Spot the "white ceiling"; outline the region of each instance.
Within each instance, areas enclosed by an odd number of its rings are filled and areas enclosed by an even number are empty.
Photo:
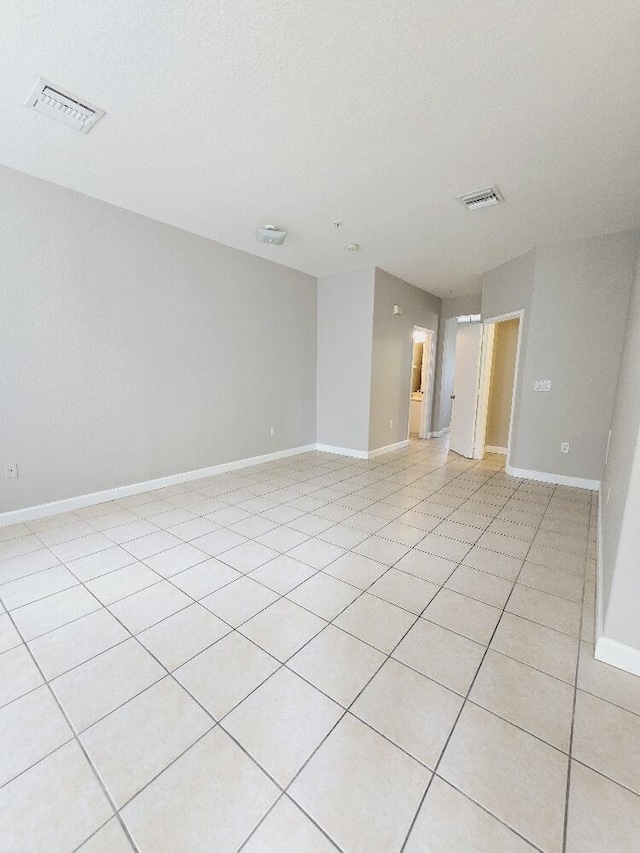
[[[0,19],[0,163],[316,275],[374,264],[437,294],[477,292],[478,274],[542,242],[639,226],[640,222],[640,3],[636,0],[228,0],[47,0],[3,0]],[[85,137],[22,106],[38,75],[96,104],[108,113]],[[455,196],[496,182],[507,200],[502,206],[469,213]],[[259,246],[254,240],[254,227],[268,221],[290,230],[284,247]],[[361,252],[345,252],[345,243],[360,242]]]

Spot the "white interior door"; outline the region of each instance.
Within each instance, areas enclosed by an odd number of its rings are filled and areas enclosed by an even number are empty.
[[[450,450],[468,458],[473,458],[478,400],[479,377],[481,362],[483,323],[460,325],[457,330],[455,353],[455,361],[450,432]]]

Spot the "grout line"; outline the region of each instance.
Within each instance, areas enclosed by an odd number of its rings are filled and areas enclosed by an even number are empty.
[[[507,605],[515,587],[520,574],[524,565],[524,560],[522,566],[515,580],[511,591],[508,596],[502,609],[502,614],[498,621],[486,646],[479,664],[465,694],[463,702],[434,768],[434,773],[428,784],[411,823],[402,845],[400,853],[403,852],[410,837],[420,812],[428,794],[432,781],[437,772],[459,722],[481,668],[487,656],[489,649],[499,625],[506,610]],[[494,817],[510,829],[513,828],[496,816]],[[546,507],[548,507],[552,494],[547,501]]]
[[[581,601],[580,614],[578,650],[575,668],[575,681],[573,693],[570,734],[568,751],[569,757],[567,773],[563,827],[563,832],[562,853],[566,852],[569,809],[572,759],[575,724],[575,714],[577,701],[579,668],[580,664],[580,639],[582,635],[582,624],[584,616],[584,595],[586,583],[583,583],[582,597]],[[586,564],[587,558],[585,554],[584,563],[585,579],[586,581]],[[593,497],[590,504],[593,505]]]
[[[113,811],[120,823],[125,835],[132,845],[133,849],[138,852],[139,849],[133,840],[124,822],[120,817],[113,801],[95,766],[91,760],[87,751],[81,741],[64,708],[47,680],[39,664],[12,618],[13,626],[20,635],[27,651],[38,670],[43,680],[53,699],[71,730],[74,740],[82,752],[110,805]],[[71,742],[71,738],[67,743]]]
[[[383,503],[385,502],[385,498],[388,498],[395,494],[398,494],[404,491],[408,488],[411,488],[412,484],[416,484],[415,488],[419,488],[419,482],[424,478],[426,478],[433,475],[433,474],[439,470],[445,470],[448,464],[450,464],[446,461],[446,457],[445,460],[439,465],[438,465],[434,468],[430,468],[430,470],[425,471],[425,473],[416,478],[414,478],[414,480],[410,482],[406,482],[406,477],[403,477],[402,474],[404,471],[405,473],[412,467],[413,467],[411,462],[411,458],[410,458],[412,454],[403,454],[402,458],[405,463],[403,466],[394,473],[392,472],[390,476],[395,479],[400,481],[399,483],[397,482],[393,484],[399,486],[399,488],[392,492],[387,493],[387,494],[377,498],[373,503],[377,502],[381,502]],[[419,613],[417,617],[414,613],[410,614],[415,617],[411,625],[407,630],[403,636],[389,654],[387,654],[384,660],[381,665],[366,683],[359,693],[350,704],[346,710],[345,708],[345,713],[341,715],[341,716],[336,724],[337,725],[344,717],[349,711],[353,704],[357,699],[361,692],[367,687],[370,682],[377,674],[390,658],[392,653],[393,653],[399,644],[406,635],[417,623],[418,619],[421,618],[424,613],[424,612],[429,605],[433,599],[431,599],[423,609],[420,614]],[[496,476],[496,475],[502,473],[497,470],[492,471],[494,472],[488,474],[488,476],[487,476],[483,474],[482,477],[482,482],[478,484],[477,488],[474,490],[468,493],[466,498],[462,499],[462,503],[457,506],[458,507],[453,507],[451,508],[451,512],[448,514],[450,515],[456,512],[467,500],[471,500],[473,495],[475,494],[484,487],[492,481]],[[436,495],[437,493],[443,489],[447,489],[454,481],[460,477],[462,477],[466,474],[467,474],[474,469],[477,466],[471,465],[470,466],[466,466],[460,470],[460,472],[455,474],[455,476],[446,478],[446,481],[433,492],[432,491],[428,497]],[[402,507],[392,504],[389,505],[392,506],[396,506],[397,509],[402,510],[401,514],[392,519],[386,519],[382,517],[379,516],[377,517],[381,518],[385,523],[384,527],[391,523],[397,522],[398,523],[405,523],[397,520],[399,519],[400,517],[408,512],[413,511],[416,506],[424,501],[424,498],[421,500],[416,501],[413,505],[413,507]],[[347,465],[348,469],[354,469],[355,473],[350,477],[343,477],[337,480],[338,484],[349,480],[359,476],[364,473],[363,470],[363,466],[357,465],[359,464],[355,464],[353,465]],[[389,475],[385,476],[387,477],[384,476],[378,479],[378,480],[368,484],[369,485],[365,484],[362,488],[363,489],[357,489],[351,492],[347,492],[344,497],[346,498],[349,494],[356,494],[360,491],[364,491],[368,489],[370,490],[375,488],[375,482],[381,482],[386,479],[389,479]],[[366,514],[366,508],[363,510],[354,510],[352,514],[344,519],[337,521],[330,519],[326,519],[326,520],[331,522],[331,527],[337,525],[335,524],[339,525],[343,524],[350,518],[354,515],[358,514],[361,512],[365,512]],[[505,502],[503,505],[503,509],[504,509],[518,491],[522,486],[524,482],[525,481],[519,481],[519,484],[511,493],[505,500]],[[333,619],[327,622],[327,626],[326,624],[319,633],[315,635],[306,642],[301,648],[302,648],[314,639],[328,627],[328,624],[332,624],[338,617],[341,614],[337,614]],[[303,498],[308,495],[312,496],[312,491],[321,491],[329,489],[333,487],[329,484],[325,484],[323,485],[317,489],[311,491],[311,492],[301,493],[303,496]],[[367,465],[364,469],[364,471],[369,471],[370,474],[372,470],[376,470],[377,468],[381,468],[385,467],[388,463],[381,463],[378,465]],[[446,520],[449,516],[447,516],[443,519],[439,519],[437,523],[435,528],[431,531],[424,531],[424,535],[422,538],[424,539],[431,532],[437,533],[437,532],[436,528],[442,524],[442,522]],[[291,659],[299,650],[296,650],[292,656],[284,662],[285,663],[277,662],[281,665],[276,669],[276,672],[280,671],[281,668],[285,668],[290,669],[287,665],[287,661]],[[359,594],[355,600],[354,598],[354,602],[358,600],[364,593],[368,591],[371,586],[376,583],[378,579],[376,579],[367,587],[364,590],[360,590]],[[323,739],[314,752],[307,760],[303,766],[304,767],[320,747],[324,741],[328,737],[330,733],[328,733],[324,740]],[[391,565],[386,567],[383,573],[380,577],[379,579],[383,578],[395,565],[395,563],[391,564]],[[369,535],[362,541],[365,542],[373,535],[374,536],[379,535],[379,531],[374,531],[373,533],[369,533],[369,531],[363,531],[364,533],[368,533]],[[170,577],[166,578],[158,573],[158,572],[155,573],[159,575],[159,579],[158,583],[161,580],[165,580],[171,584],[173,586],[174,586],[171,582],[171,577],[175,577],[173,576],[175,575],[170,576]],[[277,601],[281,599],[287,597],[296,587],[295,587],[283,594],[279,594],[279,598],[275,600]],[[552,499],[555,492],[555,488],[551,493],[549,497],[547,497],[546,503],[547,509]],[[192,603],[200,603],[201,599],[195,599],[187,593],[186,594],[183,590],[179,590],[182,592],[188,596],[192,601]],[[456,570],[457,566],[461,565],[463,561],[457,561],[459,562],[451,561],[454,562],[454,566],[452,570],[452,573]],[[170,677],[173,677],[172,672],[168,670],[168,668],[163,665],[162,665],[160,661],[158,661]],[[176,544],[193,544],[193,540],[189,541],[182,540]],[[252,573],[256,569],[250,570],[252,571],[242,573],[242,576],[249,577],[250,577]],[[315,570],[315,568],[316,567],[310,567],[316,571],[314,572],[316,573],[310,577],[315,577],[315,574],[316,574],[320,571],[324,571],[327,567],[328,566],[324,566],[321,570]],[[228,586],[231,583],[235,582],[235,580],[239,580],[241,578],[237,578],[219,588],[220,589],[224,588],[224,586]],[[159,622],[153,624],[160,624],[160,622],[164,621],[164,619],[171,618],[171,616],[176,615],[174,614],[170,614],[169,616],[165,617],[164,618],[163,620],[159,620]],[[187,568],[176,573],[176,575],[180,574],[185,571],[187,571],[191,568],[194,568],[192,567],[187,567]],[[222,502],[224,502],[222,497],[218,496],[217,498],[215,497],[210,498],[214,500],[218,499]],[[213,721],[215,727],[216,721],[214,717],[208,712],[207,712]],[[290,468],[294,468],[295,466],[291,464],[290,464],[286,466],[280,466],[281,468],[285,467]],[[408,553],[412,550],[411,546],[402,546],[408,549],[406,553]],[[307,578],[300,582],[297,586],[301,585],[311,578]],[[392,602],[386,602],[386,599],[381,599],[385,602],[394,606],[399,606]],[[314,479],[316,479],[315,475],[314,477],[308,478],[307,478],[306,482],[310,482]],[[294,490],[295,490],[295,486],[286,486],[286,485],[282,488],[288,488]],[[314,510],[312,509],[302,514],[313,514]],[[441,589],[444,588],[444,584],[442,584],[434,597],[435,598]],[[349,607],[350,607],[352,602],[351,603],[346,605],[341,612],[341,613]],[[270,492],[261,492],[263,493],[257,497],[261,497],[264,495],[272,493]],[[174,508],[178,510],[180,509],[184,509],[186,507],[175,506]],[[474,546],[475,545],[469,545],[469,550],[468,548],[467,555]],[[485,648],[485,652],[483,657],[483,661],[488,649],[488,644]],[[285,502],[282,503],[275,506],[285,506],[288,504]],[[133,635],[131,635],[131,632],[127,629],[128,633],[135,639],[137,639],[137,636]],[[204,562],[211,557],[208,554],[202,562]],[[185,493],[185,495],[188,491],[192,491],[189,489],[185,489],[184,492],[178,492],[181,493]],[[345,467],[341,467],[340,469],[336,468],[336,472],[338,470],[343,471]],[[349,553],[352,552],[352,549],[347,549],[345,553]],[[102,602],[99,602],[100,606],[103,607],[108,610],[108,608],[103,605],[102,606]],[[297,775],[301,772],[303,768],[301,768],[298,772],[294,778],[297,778]],[[512,582],[512,591],[514,587],[515,589],[515,582],[516,581]],[[332,501],[328,501],[324,506],[328,505],[333,502]],[[299,676],[298,672],[296,675],[306,681],[303,676]],[[247,488],[250,490],[252,484],[248,484]],[[260,583],[260,581],[254,578],[251,578],[256,582]],[[246,538],[245,541],[254,541],[249,538]],[[214,559],[219,559],[221,555],[217,555]],[[484,471],[491,471],[491,469],[481,469]],[[228,491],[238,491],[238,489],[231,489]],[[290,502],[292,503],[297,500],[301,499],[297,498]],[[421,580],[422,580],[426,582],[426,579],[422,578],[417,578]],[[231,626],[232,630],[236,630],[238,629],[233,627],[235,626]],[[194,698],[196,697],[191,697],[197,702],[200,706],[200,703]],[[170,529],[166,530],[166,528],[164,532],[171,532]],[[183,688],[181,689],[185,689],[183,685],[181,685],[179,681],[178,683]],[[454,470],[458,470],[456,469],[450,469],[452,474]],[[300,482],[305,482],[305,480],[301,480],[303,481],[298,481],[298,486]],[[424,673],[419,673],[424,677],[428,677],[423,674]],[[476,672],[476,677],[479,670],[479,666]],[[167,767],[163,768],[162,772],[170,765],[167,765]],[[287,526],[286,523],[283,525],[277,525],[280,526]],[[343,498],[339,498],[336,500],[340,500],[345,499]],[[143,645],[140,641],[139,639],[138,642],[141,645]],[[542,520],[541,518],[540,523],[539,522],[538,529]],[[225,636],[230,636],[229,632],[228,634],[224,635]],[[256,763],[252,756],[250,756],[255,763]],[[319,536],[317,537],[310,537],[313,538],[320,538]],[[238,484],[241,486],[244,484],[240,483]],[[276,489],[272,491],[277,491],[280,489]],[[255,513],[256,515],[260,515],[260,513]],[[152,653],[151,656],[155,658],[155,657]],[[137,560],[137,562],[141,562],[143,561]],[[204,596],[201,598],[205,598],[208,596]],[[314,685],[315,689],[319,689]],[[530,543],[529,546],[530,548],[532,543]],[[192,546],[197,548],[197,545]],[[486,531],[487,527],[483,529]],[[104,531],[97,531],[102,533]],[[150,569],[154,572],[156,570]],[[191,604],[187,605],[185,606],[191,606]],[[196,653],[200,655],[201,652]],[[72,731],[74,731],[75,733],[75,731],[72,727]],[[328,472],[327,475],[323,475],[328,477]],[[115,545],[119,544],[114,542]],[[207,730],[210,732],[212,729]],[[395,463],[398,460],[394,460]],[[124,507],[120,507],[121,510]],[[481,536],[482,534],[482,530],[480,534]],[[386,540],[386,537],[382,537],[380,538],[385,538]],[[409,575],[411,574],[409,573],[405,573]],[[345,583],[347,582],[343,581],[341,582]],[[174,588],[178,589],[180,588],[176,587]],[[241,628],[241,625],[237,626]],[[262,682],[263,685],[266,682]],[[144,689],[149,689],[149,687],[148,687]],[[231,711],[227,712],[231,714]],[[366,722],[365,725],[369,725]],[[393,740],[389,742],[393,743]],[[393,744],[396,746],[397,748],[397,744]],[[198,517],[203,517],[201,516],[195,516]],[[85,521],[84,517],[82,520]],[[506,535],[504,534],[498,534],[501,535]],[[510,537],[513,538],[518,538],[516,537]],[[395,541],[393,540],[387,540],[390,541]],[[411,576],[414,577],[419,577],[417,576]],[[333,701],[336,702],[335,698]],[[498,516],[495,516],[494,518],[494,519]],[[357,545],[353,547],[358,547]],[[136,593],[132,593],[131,595],[132,595]],[[253,618],[253,616],[248,618]],[[124,626],[126,630],[126,626],[122,625]],[[364,641],[360,640],[362,641],[360,642],[366,642]],[[131,701],[130,699],[126,701]],[[464,708],[464,702],[463,704],[462,708],[463,706]],[[384,738],[388,740],[390,739],[386,738]],[[243,749],[243,751],[245,751],[246,752],[247,751]],[[442,756],[443,752],[442,754],[441,752],[441,758]],[[293,781],[292,782],[288,784],[292,784]],[[227,494],[225,493],[220,493],[223,494]],[[413,546],[414,549],[416,547],[414,546]],[[91,615],[89,614],[84,614],[87,615]],[[77,621],[75,620],[70,620],[73,621]],[[579,503],[581,502],[577,502],[575,503]],[[499,510],[500,512],[503,510]],[[543,517],[544,519],[544,515],[543,513]],[[132,522],[128,522],[126,523],[130,523]],[[346,525],[344,526],[348,526],[350,525]],[[159,530],[161,529],[163,528],[159,528]],[[355,528],[353,529],[357,529],[359,528]],[[441,535],[443,534],[439,534],[437,535]],[[323,541],[325,540],[321,540],[319,541]],[[395,544],[399,544],[401,543],[397,543]],[[177,546],[173,546],[171,547],[175,547]],[[496,553],[500,553],[502,552],[498,552]],[[437,556],[439,555],[435,555],[433,556]],[[522,561],[523,563],[524,565],[524,561]],[[492,573],[488,573],[486,574],[490,574]],[[267,586],[265,585],[263,584],[263,586]],[[145,590],[141,590],[139,591],[143,591]],[[300,606],[302,605],[298,605],[296,606]],[[79,617],[77,618],[81,618],[83,617]],[[306,683],[310,683],[312,682],[308,682]],[[260,686],[262,685],[258,685],[258,687]],[[240,701],[244,701],[244,699]],[[374,728],[372,727],[370,726],[370,728]],[[233,481],[236,482],[237,484],[237,481]],[[213,591],[216,592],[217,590]],[[317,614],[313,614],[316,615],[317,617]],[[215,642],[219,642],[219,639],[218,641]],[[206,648],[210,648],[210,645],[209,647]],[[220,719],[224,719],[224,716],[223,718]],[[384,735],[381,736],[385,737]],[[240,747],[242,748],[241,744]],[[189,749],[190,747],[186,748]],[[150,784],[150,781],[149,783],[146,784]],[[223,560],[220,561],[223,562]],[[277,591],[276,594],[278,594]],[[333,731],[333,729],[330,730]],[[313,466],[316,467],[318,466]],[[369,504],[372,505],[374,504]],[[184,505],[187,506],[189,505]],[[116,511],[118,510],[113,510]],[[513,522],[516,523],[518,522]],[[326,528],[329,529],[331,528]],[[415,528],[418,529],[420,528]],[[33,534],[36,535],[38,534]],[[309,540],[304,540],[307,541]],[[522,541],[524,540],[519,540]],[[416,549],[419,550],[421,549]],[[464,556],[463,559],[464,561]],[[340,558],[335,558],[338,559]],[[401,559],[403,558],[398,558]],[[396,563],[398,562],[397,560]],[[150,568],[152,567],[147,567]],[[261,567],[256,567],[259,568]],[[42,570],[45,571],[47,570]],[[502,579],[505,580],[507,579]],[[354,589],[356,588],[355,586]],[[269,606],[271,605],[266,605]],[[504,608],[503,611],[504,613]],[[314,611],[309,611],[312,612]],[[149,626],[152,627],[154,626]],[[339,626],[334,626],[337,627]],[[344,629],[339,629],[342,630]],[[224,638],[219,638],[222,639]],[[200,650],[203,651],[205,650]],[[181,666],[183,665],[182,663]],[[176,668],[177,669],[180,667]],[[475,682],[475,677],[474,680]],[[41,686],[43,685],[38,685]],[[254,688],[257,689],[259,688]],[[145,691],[140,691],[143,692]],[[322,692],[324,691],[319,691]],[[127,703],[122,703],[125,704]],[[240,704],[242,703],[237,703]],[[443,751],[444,753],[444,748]],[[426,791],[425,794],[426,796]]]

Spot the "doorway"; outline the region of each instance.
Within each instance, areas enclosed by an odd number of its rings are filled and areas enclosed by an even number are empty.
[[[515,315],[487,320],[484,325],[485,333],[478,398],[478,407],[476,429],[476,458],[483,458],[486,453],[501,454],[508,458],[510,448],[513,417],[513,406],[515,398],[521,327],[521,312]]]
[[[450,449],[466,458],[483,459],[486,453],[504,454],[508,461],[513,419],[513,402],[515,398],[522,315],[521,311],[512,314],[489,319],[484,322],[465,322],[457,327],[451,422]]]
[[[435,358],[434,348],[435,340],[434,331],[415,326],[413,331],[411,361],[411,379],[409,413],[409,427],[408,432],[409,438],[428,438],[430,434],[430,429],[433,398],[433,377]]]

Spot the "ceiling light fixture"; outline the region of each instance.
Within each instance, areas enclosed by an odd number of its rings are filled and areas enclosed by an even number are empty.
[[[265,225],[258,228],[256,232],[256,241],[262,243],[276,245],[282,245],[288,232],[280,229],[274,225]]]
[[[345,250],[352,252],[358,251],[360,248],[360,244],[356,243],[350,243],[345,246]]]

